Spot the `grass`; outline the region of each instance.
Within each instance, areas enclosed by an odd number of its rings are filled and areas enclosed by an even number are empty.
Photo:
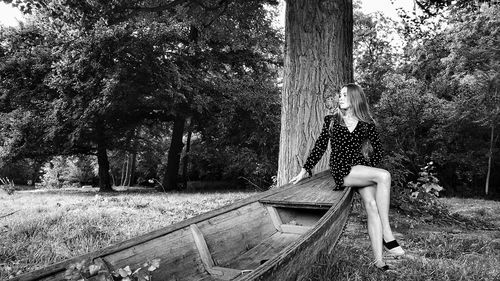
[[[391,220],[396,236],[408,253],[403,257],[398,259],[387,257],[387,263],[393,267],[393,272],[383,273],[370,266],[372,259],[372,255],[366,227],[366,217],[360,203],[356,202],[350,215],[349,221],[345,231],[337,246],[334,256],[325,256],[313,265],[314,270],[311,274],[310,280],[433,280],[500,280],[500,231],[482,230],[469,230],[462,226],[442,226],[425,223],[420,219],[401,215],[395,212],[391,213]],[[500,227],[500,202],[472,199],[461,199],[451,198],[440,200],[450,207],[450,211],[466,216],[472,219],[481,219],[495,224]]]
[[[0,219],[0,281],[26,272],[124,240],[197,215],[255,194],[251,192],[172,193],[122,192],[114,194],[97,194],[95,189],[77,189],[79,190],[35,191],[23,191],[8,195],[0,190],[0,216],[18,211]],[[381,273],[371,266],[372,255],[366,228],[366,217],[360,203],[356,200],[347,226],[333,256],[326,256],[310,265],[310,280],[500,280],[500,231],[471,230],[459,225],[445,226],[434,225],[415,217],[404,216],[392,211],[391,219],[396,235],[408,253],[404,258],[387,260],[396,270],[391,273]],[[500,202],[472,199],[441,199],[449,206],[451,211],[473,219],[482,219],[500,226]]]
[[[53,191],[30,191],[16,192],[13,196],[0,191],[0,216],[17,211],[16,213],[0,219],[0,280],[5,280],[19,274],[34,270],[71,257],[81,255],[119,241],[128,239],[217,208],[254,194],[249,192],[174,193],[126,192],[98,195],[96,189],[78,190],[69,189]]]

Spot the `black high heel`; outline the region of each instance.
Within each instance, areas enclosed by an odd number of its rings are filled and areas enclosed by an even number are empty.
[[[405,252],[396,240],[393,240],[389,242],[385,242],[383,239],[383,245],[387,252],[388,252],[392,255],[397,256],[401,256],[405,254]]]
[[[373,266],[379,270],[383,272],[386,272],[391,270],[392,269],[388,266],[390,265],[385,264],[385,262],[383,266],[379,266],[377,265],[377,261],[375,261],[374,263],[373,261]]]

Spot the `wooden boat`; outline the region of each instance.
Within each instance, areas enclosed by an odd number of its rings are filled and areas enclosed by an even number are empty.
[[[327,170],[295,185],[288,184],[239,201],[232,204],[123,242],[16,277],[11,280],[65,280],[65,271],[70,265],[82,260],[88,260],[105,265],[105,269],[88,280],[112,280],[110,272],[129,266],[133,270],[141,266],[147,260],[160,259],[159,267],[152,272],[152,280],[204,280],[300,280],[317,256],[332,251],[344,228],[350,209],[353,193],[349,187],[339,192],[332,189],[334,182]]]

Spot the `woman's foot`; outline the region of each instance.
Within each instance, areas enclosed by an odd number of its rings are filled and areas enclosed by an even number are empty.
[[[395,256],[401,256],[405,254],[405,252],[396,240],[393,240],[389,242],[385,242],[385,240],[383,240],[383,243],[384,247],[389,254]]]
[[[386,263],[381,260],[377,260],[379,261],[376,261],[372,264],[379,270],[385,272],[390,270],[390,268]]]

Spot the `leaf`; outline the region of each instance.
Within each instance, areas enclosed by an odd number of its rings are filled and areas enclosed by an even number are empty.
[[[134,275],[142,269],[140,266],[139,268],[134,271],[131,275]]]
[[[93,264],[89,266],[89,272],[91,276],[96,274],[101,268],[101,267],[102,266]]]
[[[151,265],[148,269],[148,271],[151,271],[149,272],[156,270],[158,267],[159,269],[160,259],[154,259],[151,261]]]
[[[419,193],[420,192],[416,191],[412,193],[411,194],[411,198],[417,199],[416,198],[418,197]]]
[[[118,269],[118,274],[122,277],[126,277],[132,274],[132,272],[129,266],[124,267],[126,268],[122,268]]]

